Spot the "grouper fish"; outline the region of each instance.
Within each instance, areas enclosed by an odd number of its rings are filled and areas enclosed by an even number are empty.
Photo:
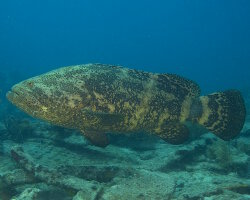
[[[49,72],[23,81],[13,86],[11,90],[7,94],[8,100],[25,112],[36,118],[42,119],[56,125],[80,130],[87,139],[93,144],[97,146],[104,147],[109,144],[107,133],[121,134],[143,132],[157,135],[166,142],[173,144],[179,144],[184,143],[188,138],[190,133],[187,123],[192,123],[201,125],[219,137],[224,140],[229,140],[237,136],[240,132],[244,124],[246,113],[244,101],[239,91],[235,90],[229,90],[222,92],[213,93],[206,96],[200,96],[200,88],[195,82],[174,74],[162,74],[146,72],[117,66],[102,64],[87,64],[60,68]]]

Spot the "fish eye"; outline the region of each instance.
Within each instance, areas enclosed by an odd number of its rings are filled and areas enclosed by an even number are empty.
[[[28,82],[27,83],[27,87],[28,85],[31,89],[34,85],[35,84],[31,81],[30,81]]]

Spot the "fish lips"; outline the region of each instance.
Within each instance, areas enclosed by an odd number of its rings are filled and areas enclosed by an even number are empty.
[[[13,100],[14,100],[17,95],[18,97],[18,94],[12,91],[8,91],[6,94],[6,98],[11,102],[13,102]]]
[[[6,93],[6,98],[11,102],[15,104],[15,103],[19,98],[20,100],[21,95],[19,89],[15,88],[17,87],[12,87],[12,89]]]

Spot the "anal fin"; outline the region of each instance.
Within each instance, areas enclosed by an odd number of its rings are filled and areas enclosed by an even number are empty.
[[[181,144],[185,142],[188,139],[189,135],[189,130],[184,124],[177,122],[169,122],[171,123],[167,123],[160,127],[160,130],[157,130],[156,133],[160,138],[169,143],[174,144]]]

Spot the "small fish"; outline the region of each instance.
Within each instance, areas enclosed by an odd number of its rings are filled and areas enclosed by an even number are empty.
[[[246,113],[244,101],[239,91],[235,90],[230,90],[223,92],[218,92],[204,96],[200,96],[200,87],[194,82],[174,74],[160,74],[147,72],[110,65],[98,64],[87,64],[60,68],[52,71],[23,81],[13,86],[11,91],[7,93],[8,100],[21,109],[32,116],[61,126],[80,130],[86,138],[90,140],[94,145],[104,147],[109,144],[106,133],[113,133],[117,134],[143,132],[149,133],[157,135],[162,139],[172,144],[180,144],[186,141],[189,136],[189,130],[186,125],[189,122],[196,123],[203,126],[224,140],[229,140],[237,136],[240,132],[244,124]]]

